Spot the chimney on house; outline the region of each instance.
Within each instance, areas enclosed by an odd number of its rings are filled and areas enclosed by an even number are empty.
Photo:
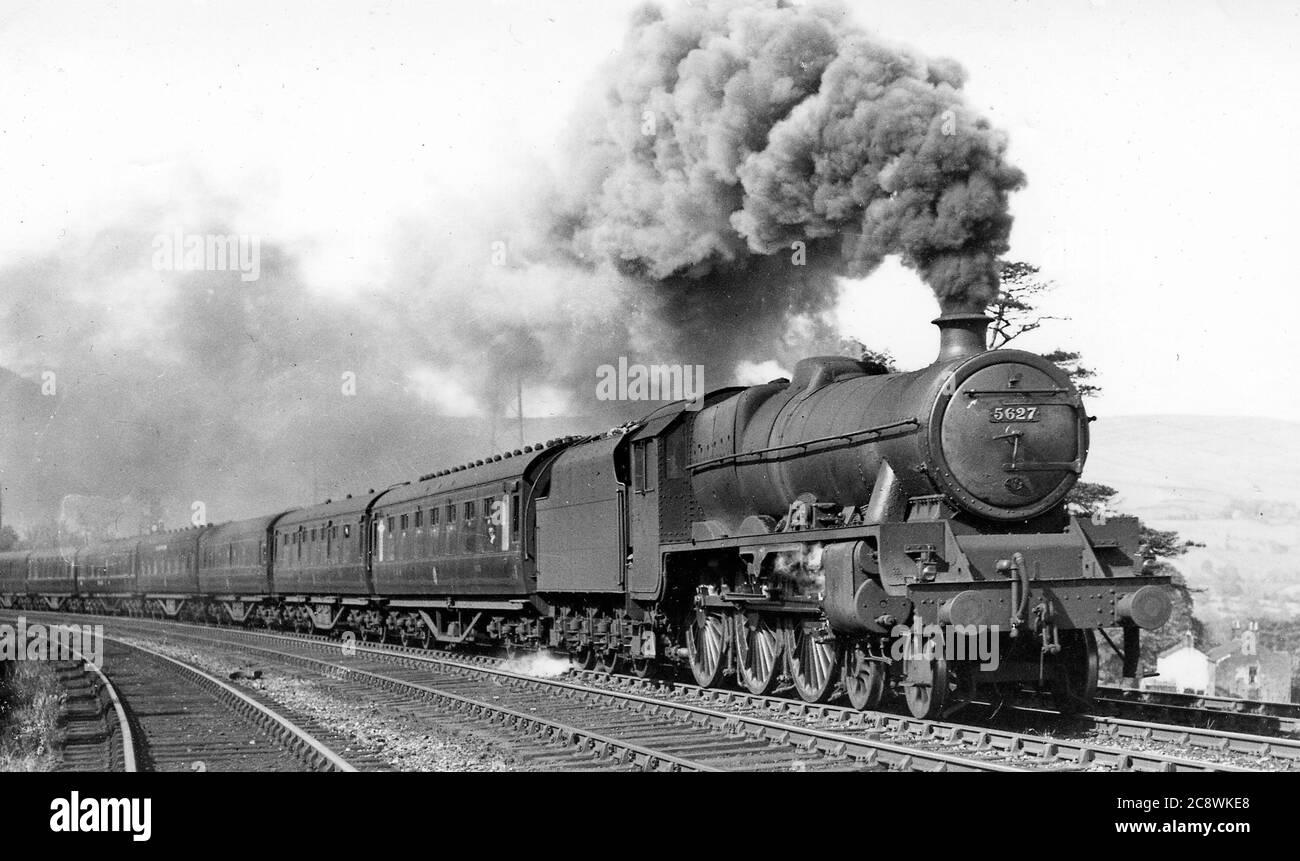
[[[1241,651],[1243,655],[1249,656],[1253,656],[1257,654],[1257,640],[1258,622],[1251,621],[1241,635]]]

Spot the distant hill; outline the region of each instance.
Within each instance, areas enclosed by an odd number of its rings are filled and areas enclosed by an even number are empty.
[[[1194,549],[1176,563],[1194,589],[1205,590],[1196,596],[1197,615],[1212,623],[1250,617],[1300,618],[1300,423],[1272,419],[1178,415],[1107,417],[1094,423],[1091,451],[1084,479],[1113,486],[1120,492],[1117,508],[1137,515],[1156,528],[1176,530],[1185,538],[1205,543],[1207,547]]]

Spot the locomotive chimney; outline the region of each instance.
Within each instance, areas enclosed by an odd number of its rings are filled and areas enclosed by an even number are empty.
[[[941,363],[969,357],[986,351],[987,326],[993,321],[983,313],[946,313],[931,322],[940,328],[940,349],[936,362]]]

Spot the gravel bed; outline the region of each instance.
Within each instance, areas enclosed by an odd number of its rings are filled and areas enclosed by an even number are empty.
[[[249,656],[239,656],[237,646],[221,656],[195,652],[191,647],[151,639],[122,638],[200,667],[214,675],[251,689],[280,705],[287,718],[302,716],[329,727],[349,739],[351,746],[337,752],[345,758],[358,751],[386,762],[395,770],[421,772],[429,771],[480,772],[515,771],[525,767],[508,744],[451,719],[438,723],[416,713],[420,707],[386,703],[379,709],[378,703],[341,696],[335,680],[289,668],[275,667]],[[383,692],[376,692],[376,701],[385,698]]]

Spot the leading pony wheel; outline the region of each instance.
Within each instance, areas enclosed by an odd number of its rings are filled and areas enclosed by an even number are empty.
[[[1061,651],[1055,656],[1056,667],[1051,682],[1054,706],[1064,714],[1076,714],[1092,706],[1097,691],[1099,666],[1096,637],[1093,629],[1074,629],[1060,632]]]
[[[918,654],[909,655],[906,660],[905,698],[910,712],[915,718],[930,719],[940,716],[947,700],[949,689],[949,676],[947,663],[943,654],[941,644],[933,640],[927,640]]]

